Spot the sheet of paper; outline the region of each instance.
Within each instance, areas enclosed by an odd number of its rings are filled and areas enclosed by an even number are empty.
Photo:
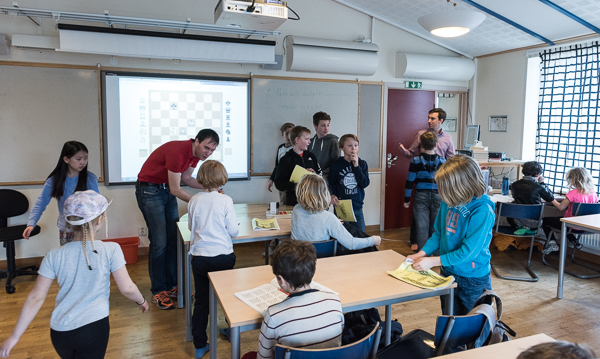
[[[310,175],[315,175],[315,174],[296,164],[290,178],[290,182],[297,183],[299,183],[302,177],[307,174]]]
[[[277,222],[276,218],[265,219],[253,218],[252,221],[253,230],[255,231],[264,230],[279,230],[280,228]]]
[[[352,222],[356,222],[356,218],[355,218],[353,210],[352,202],[349,198],[344,200],[340,200],[337,206],[335,206],[336,214],[339,219],[345,221]]]
[[[443,277],[431,270],[423,271],[417,271],[412,266],[412,261],[408,260],[401,264],[399,268],[393,271],[388,271],[387,273],[400,280],[418,287],[426,289],[438,290],[443,289],[449,286],[454,282],[454,276],[447,277]]]

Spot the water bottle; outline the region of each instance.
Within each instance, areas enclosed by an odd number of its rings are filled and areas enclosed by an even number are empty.
[[[504,176],[502,181],[501,194],[504,195],[508,196],[509,194],[509,178],[506,176]]]

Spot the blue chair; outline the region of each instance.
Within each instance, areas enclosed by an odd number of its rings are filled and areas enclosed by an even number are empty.
[[[332,240],[319,242],[312,242],[316,249],[317,258],[321,258],[330,257],[336,256],[337,248],[337,240],[333,239]]]
[[[435,336],[420,329],[414,330],[407,334],[378,353],[378,359],[423,359],[435,357],[451,353],[457,351],[457,347],[464,347],[469,350],[474,347],[476,341],[484,331],[487,319],[483,313],[461,316],[450,316],[442,315],[437,317]],[[430,347],[432,342],[435,347]]]
[[[278,359],[376,359],[377,350],[379,345],[382,329],[378,324],[369,335],[362,339],[354,343],[335,348],[321,349],[299,349],[281,345],[276,345],[275,350],[275,358]]]
[[[532,282],[536,282],[540,279],[538,277],[531,268],[531,262],[533,249],[535,238],[535,234],[519,235],[514,234],[514,229],[510,226],[500,226],[500,217],[506,217],[516,219],[524,219],[537,220],[541,225],[544,204],[524,204],[498,203],[498,214],[494,233],[499,233],[510,236],[517,237],[530,237],[531,241],[526,269],[530,277],[529,278],[504,276],[499,273],[494,264],[490,265],[496,277],[507,280],[523,281]],[[537,231],[539,224],[538,227],[531,229]]]
[[[600,278],[600,269],[583,262],[577,260],[575,256],[577,249],[578,248],[574,247],[571,254],[571,261],[575,264],[589,269],[598,273],[596,274],[585,275],[570,271],[565,268],[565,273],[583,279],[596,278]],[[600,214],[600,203],[573,203],[573,216],[579,216],[595,214]],[[596,234],[581,230],[573,229],[571,226],[566,233],[574,235],[578,238],[583,235]],[[560,239],[561,229],[553,229],[550,233],[549,238],[554,237],[557,243],[560,243]],[[557,269],[559,267],[547,262],[544,253],[542,260],[544,264],[553,268]]]
[[[7,293],[11,294],[15,292],[15,288],[12,284],[12,280],[17,276],[30,275],[37,275],[37,266],[29,266],[17,268],[15,260],[15,241],[23,239],[22,235],[27,225],[8,226],[8,218],[18,216],[27,212],[29,208],[29,202],[26,196],[17,191],[9,189],[0,189],[0,241],[6,249],[6,254],[7,270],[0,270],[0,278],[6,278],[5,288]],[[37,235],[40,231],[40,227],[36,226],[30,235],[31,236]]]

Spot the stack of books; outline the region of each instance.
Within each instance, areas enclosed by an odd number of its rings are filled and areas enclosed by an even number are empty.
[[[488,147],[481,146],[481,142],[478,142],[477,146],[474,146],[469,149],[472,151],[472,156],[476,161],[480,163],[483,162],[489,162],[489,154]]]

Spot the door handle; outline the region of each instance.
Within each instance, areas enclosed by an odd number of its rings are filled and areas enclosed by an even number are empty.
[[[397,160],[397,156],[392,157],[392,155],[393,154],[389,153],[387,155],[387,167],[388,169],[392,167],[391,166],[395,165],[394,161]]]

